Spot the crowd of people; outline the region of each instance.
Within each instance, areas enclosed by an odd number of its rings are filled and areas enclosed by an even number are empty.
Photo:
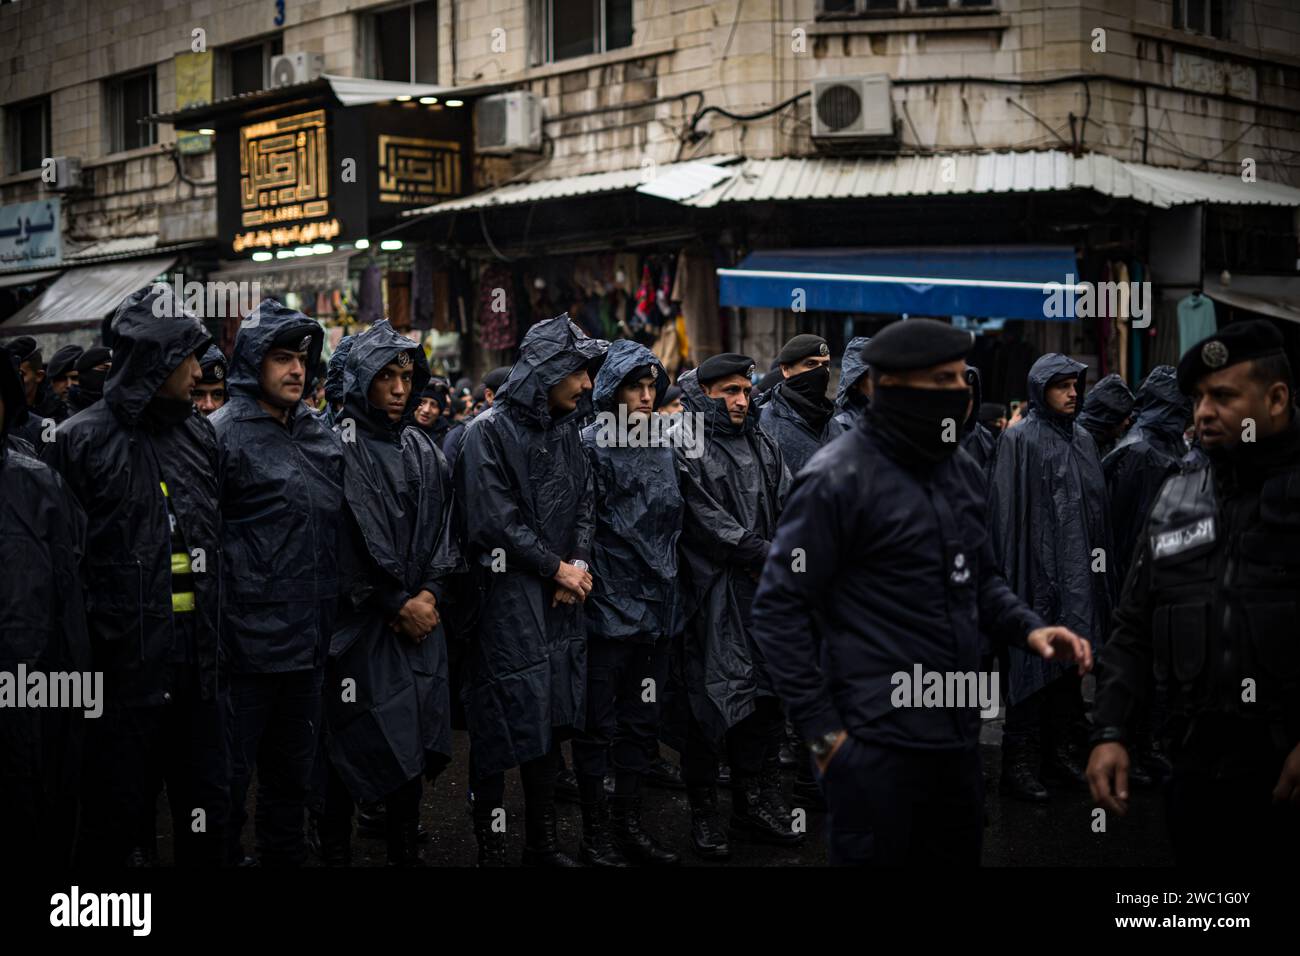
[[[1131,786],[1166,785],[1172,841],[1180,862],[1293,855],[1300,832],[1300,432],[1282,337],[1267,321],[1234,322],[1145,378],[1134,395],[1117,375],[1088,387],[1086,365],[1057,353],[1034,362],[1018,412],[981,400],[970,334],[927,318],[901,321],[846,346],[833,399],[829,343],[813,333],[794,336],[763,379],[745,354],[714,354],[673,382],[655,355],[637,341],[592,339],[564,314],[528,329],[513,365],[491,370],[474,389],[431,376],[424,350],[384,322],[342,340],[323,364],[324,329],[313,319],[268,298],[243,320],[228,358],[198,320],[151,286],[124,299],[111,323],[111,348],[62,348],[46,362],[30,337],[0,346],[0,822],[17,857],[113,867],[151,864],[158,797],[167,794],[178,866],[350,864],[357,828],[384,836],[390,866],[421,863],[421,797],[452,759],[453,729],[467,730],[470,814],[481,866],[507,864],[506,773],[520,772],[525,866],[675,866],[685,853],[727,860],[733,839],[786,848],[803,842],[806,809],[825,811],[832,864],[978,864],[984,820],[976,676],[1001,675],[1005,714],[1000,787],[1013,798],[1043,803],[1057,787],[1089,788],[1098,807],[1125,814]],[[686,790],[691,845],[675,847],[643,825],[644,790],[655,781]],[[102,700],[33,702],[32,681],[70,674],[102,675]],[[581,803],[578,848],[559,845],[555,801],[564,791]],[[1083,678],[1097,663],[1096,696],[1086,697]]]

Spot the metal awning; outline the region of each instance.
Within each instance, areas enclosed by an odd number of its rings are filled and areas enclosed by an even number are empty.
[[[97,324],[114,311],[126,296],[167,272],[176,261],[176,255],[162,256],[102,263],[95,266],[69,269],[39,296],[0,325],[0,333],[6,336],[43,333]]]
[[[1300,323],[1300,277],[1248,275],[1237,274],[1231,277],[1231,284],[1225,286],[1218,278],[1206,277],[1203,286],[1204,293],[1216,302],[1275,318]]]
[[[402,98],[438,97],[442,101],[481,95],[503,89],[509,84],[487,83],[463,86],[446,86],[431,84],[415,84],[325,74],[307,82],[228,96],[211,102],[149,116],[143,121],[153,123],[168,123],[183,127],[195,127],[228,115],[284,101],[289,102],[306,98],[331,96],[346,107],[392,101]]]
[[[701,209],[731,203],[975,195],[1089,190],[1116,198],[1130,199],[1160,208],[1199,203],[1215,204],[1300,206],[1300,189],[1269,181],[1243,182],[1240,177],[1150,166],[1094,152],[1080,156],[1057,150],[1048,151],[863,158],[816,157],[746,160],[735,176],[682,202]]]
[[[720,155],[684,162],[507,184],[472,195],[405,212],[404,217],[426,216],[622,191],[635,190],[644,194],[680,201],[732,176],[738,167],[730,166],[741,158],[734,155]]]
[[[56,269],[13,273],[0,273],[0,288],[34,284],[38,283],[59,274],[61,270]]]
[[[809,310],[943,316],[953,315],[1048,320],[1045,302],[1054,289],[1062,295],[1078,280],[1074,249],[1070,246],[1011,246],[1003,247],[926,247],[879,249],[828,248],[752,252],[734,269],[718,269],[721,305],[786,309],[800,306]]]

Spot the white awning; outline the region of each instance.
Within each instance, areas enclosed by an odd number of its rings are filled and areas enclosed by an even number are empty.
[[[1223,285],[1217,278],[1205,277],[1203,288],[1205,294],[1217,302],[1233,307],[1284,320],[1300,323],[1300,278],[1280,276],[1238,275],[1232,276],[1230,285]]]
[[[30,272],[23,272],[10,274],[0,273],[0,288],[34,284],[59,274],[60,270],[45,270]]]
[[[740,158],[733,155],[720,155],[692,161],[508,184],[465,197],[406,212],[405,217],[474,210],[613,192],[634,190],[647,194],[680,201],[732,176],[739,166],[727,166]]]
[[[124,298],[169,270],[176,260],[175,254],[157,257],[116,261],[67,270],[39,296],[0,325],[0,333],[7,337],[20,334],[33,334],[98,323],[114,311]]]
[[[500,88],[500,83],[459,86],[445,86],[433,84],[416,84],[327,74],[321,77],[328,82],[334,94],[344,106],[366,105],[394,100],[401,95],[416,99],[423,97],[438,97],[441,101],[477,95]]]
[[[816,157],[745,160],[737,175],[684,201],[686,205],[705,209],[726,203],[857,199],[893,197],[917,197],[1090,190],[1116,198],[1126,198],[1161,208],[1197,203],[1214,204],[1300,206],[1300,189],[1269,181],[1243,182],[1239,177],[1186,170],[1161,168],[1094,153],[1076,157],[1066,151],[1054,151],[861,158]]]

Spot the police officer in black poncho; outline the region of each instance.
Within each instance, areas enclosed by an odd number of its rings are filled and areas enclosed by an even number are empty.
[[[446,637],[440,616],[449,596],[451,577],[464,569],[452,528],[452,491],[444,457],[426,433],[411,423],[411,415],[429,375],[423,350],[382,321],[353,339],[345,365],[342,408],[336,428],[343,445],[346,540],[339,559],[343,598],[329,650],[325,684],[325,745],[329,782],[319,826],[322,855],[327,864],[346,865],[350,860],[350,832],[354,802],[384,802],[388,864],[398,866],[418,865],[419,808],[424,779],[433,780],[451,757],[450,697]]]
[[[1210,463],[1169,477],[1159,492],[1137,544],[1110,639],[1100,657],[1092,752],[1087,773],[1095,801],[1122,816],[1128,809],[1131,735],[1152,674],[1170,709],[1166,733],[1174,770],[1166,792],[1167,815],[1177,863],[1213,866],[1293,865],[1300,850],[1300,652],[1296,623],[1300,618],[1300,423],[1294,403],[1294,380],[1279,332],[1266,320],[1233,323],[1193,346],[1180,360],[1177,377],[1181,391],[1193,399],[1197,434]]]
[[[780,447],[787,467],[792,475],[796,474],[811,455],[839,431],[830,424],[837,407],[826,396],[829,380],[829,347],[823,338],[810,334],[800,334],[795,336],[782,347],[777,360],[783,379],[768,391],[763,401],[760,416],[761,426]]]

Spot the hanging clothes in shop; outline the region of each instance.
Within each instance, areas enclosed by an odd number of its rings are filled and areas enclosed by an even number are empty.
[[[360,299],[357,317],[359,323],[366,325],[375,324],[384,318],[383,289],[383,280],[381,267],[377,265],[368,265],[362,273],[360,287]]]
[[[434,253],[431,247],[422,244],[416,247],[411,274],[411,306],[410,311],[411,325],[418,329],[429,329],[434,327]]]
[[[1119,289],[1117,314],[1114,318],[1118,331],[1118,360],[1115,369],[1125,381],[1129,382],[1128,349],[1130,329],[1129,273],[1127,266],[1122,260],[1112,263],[1113,281],[1118,284]]]
[[[1179,336],[1179,351],[1181,355],[1197,342],[1214,334],[1217,330],[1217,322],[1213,301],[1199,290],[1195,290],[1178,302],[1177,309]]]
[[[498,350],[513,349],[517,343],[517,331],[514,289],[511,271],[504,264],[492,263],[484,267],[479,279],[477,315],[479,344],[483,349]]]
[[[688,363],[697,366],[701,360],[722,351],[721,323],[719,317],[718,290],[714,258],[708,250],[701,246],[684,248],[679,255],[671,298],[680,303],[690,349]]]

